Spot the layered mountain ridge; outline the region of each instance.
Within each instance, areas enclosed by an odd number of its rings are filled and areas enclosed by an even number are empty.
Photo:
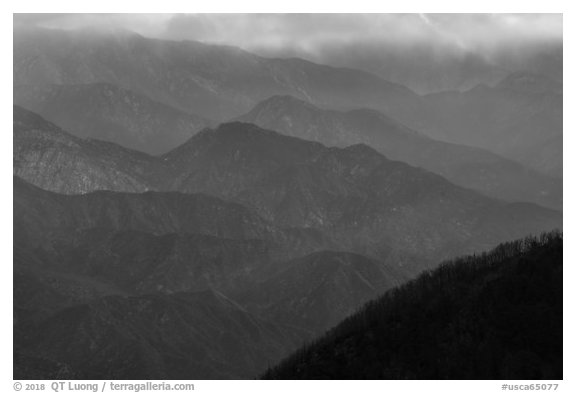
[[[456,143],[471,145],[485,148],[547,174],[561,178],[562,174],[562,145],[563,123],[562,87],[558,82],[542,76],[524,72],[511,74],[493,87],[481,85],[463,92],[448,91],[424,96],[428,110],[436,120],[429,122],[427,130],[430,136]]]
[[[153,155],[163,153],[181,144],[195,133],[209,125],[210,121],[198,116],[152,100],[144,95],[106,83],[94,83],[79,85],[68,85],[16,86],[14,90],[14,102],[19,105],[41,115],[46,119],[55,123],[80,137],[102,140],[116,143],[125,147],[145,152]]]
[[[190,41],[177,42],[146,38],[130,32],[98,33],[79,30],[73,34],[63,31],[44,29],[29,29],[15,32],[14,47],[14,85],[27,85],[108,83],[144,94],[152,99],[185,111],[192,110],[208,118],[222,121],[242,114],[259,101],[274,94],[290,94],[311,100],[317,104],[336,107],[347,107],[353,102],[365,106],[377,105],[380,110],[388,109],[408,119],[415,119],[405,110],[418,104],[418,96],[406,87],[386,81],[368,72],[316,64],[302,59],[271,59],[260,57],[234,47],[211,45]]]
[[[258,104],[249,112],[237,119],[247,122],[291,136],[319,142],[328,146],[344,147],[359,143],[364,143],[374,148],[389,158],[405,162],[438,173],[456,184],[479,191],[487,195],[501,199],[529,201],[555,208],[562,208],[562,182],[521,166],[516,163],[481,149],[433,140],[374,110],[360,109],[345,112],[318,108],[309,103],[290,96],[274,96]]]
[[[541,350],[542,334],[529,323],[557,331],[558,279],[558,259],[562,247],[557,235],[505,245],[494,252],[444,266],[402,287],[408,280],[450,258],[481,253],[503,242],[562,227],[562,86],[554,73],[513,69],[511,73],[485,68],[437,82],[469,87],[487,78],[504,77],[498,84],[423,96],[368,72],[319,64],[296,58],[265,58],[231,46],[147,38],[128,31],[74,30],[14,28],[13,189],[14,379],[251,379],[351,315],[361,329],[347,321],[312,348],[336,338],[326,349],[297,351],[297,356],[268,372],[267,377],[413,377],[482,376],[551,378],[558,376],[557,340],[549,340],[551,351]],[[386,306],[377,316],[367,312],[382,300],[363,305],[384,294]],[[393,320],[382,338],[369,323]],[[435,368],[422,362],[431,353],[441,356]],[[460,356],[467,351],[479,354],[473,365]],[[522,352],[516,338],[536,343]],[[491,261],[512,258],[508,269]],[[424,282],[413,303],[409,292]],[[519,325],[497,317],[512,314]],[[459,348],[450,347],[450,337],[456,337]],[[362,372],[353,376],[354,364],[360,364]],[[383,358],[396,352],[391,365]]]
[[[468,250],[483,249],[503,239],[512,239],[530,232],[556,228],[561,224],[560,214],[527,204],[510,204],[490,199],[452,184],[441,177],[397,161],[391,161],[367,146],[355,145],[345,148],[328,148],[321,144],[286,136],[245,123],[227,123],[214,130],[206,129],[164,156],[153,157],[116,147],[114,152],[126,153],[112,156],[99,146],[115,146],[108,143],[76,139],[31,113],[16,109],[15,147],[16,157],[30,157],[31,164],[22,165],[23,159],[15,159],[14,174],[39,186],[46,184],[54,191],[74,193],[104,189],[112,191],[144,191],[128,188],[124,183],[100,182],[102,169],[129,174],[138,174],[142,188],[183,193],[203,193],[244,205],[275,226],[286,228],[302,228],[322,233],[331,245],[338,244],[341,250],[349,250],[381,259],[397,258],[399,253],[413,263],[415,259],[434,260]],[[104,193],[97,197],[88,195],[82,200],[131,200],[152,203],[164,209],[168,206],[177,207],[187,196],[174,194],[160,197],[157,193],[127,196]],[[47,145],[58,158],[73,147],[73,157],[79,163],[96,168],[84,171],[81,177],[70,176],[62,169],[73,163],[69,157],[62,161],[44,160]],[[110,216],[119,219],[131,210],[117,205]],[[157,225],[174,218],[173,214],[163,214]],[[67,142],[62,145],[53,142],[55,134]],[[87,202],[87,212],[95,211],[92,202]],[[134,224],[133,229],[146,224],[145,220]],[[44,126],[47,130],[46,137],[42,131]]]

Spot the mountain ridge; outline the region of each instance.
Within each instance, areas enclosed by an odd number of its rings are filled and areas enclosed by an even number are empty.
[[[209,125],[210,121],[198,116],[152,100],[146,96],[108,83],[99,82],[90,84],[70,85],[14,86],[14,102],[36,113],[83,138],[89,138],[113,142],[132,149],[154,155],[163,153],[175,147],[199,130]]]
[[[495,86],[479,86],[463,92],[443,92],[424,96],[425,105],[430,116],[430,122],[425,130],[427,134],[438,139],[485,148],[503,156],[512,159],[538,171],[558,178],[562,177],[562,151],[563,119],[562,91],[558,89],[558,83],[531,74],[514,73]],[[526,83],[526,75],[530,76]]]
[[[429,170],[445,177],[456,184],[479,191],[489,196],[501,199],[533,202],[554,208],[561,208],[562,204],[561,190],[562,186],[560,181],[543,175],[493,153],[472,147],[434,140],[409,128],[373,109],[358,109],[344,112],[317,108],[310,103],[290,96],[273,96],[259,103],[249,112],[237,119],[253,123],[265,128],[273,129],[283,134],[323,143],[328,146],[344,147],[356,143],[365,143],[377,150],[387,157]]]
[[[406,102],[418,105],[418,96],[408,88],[385,80],[365,71],[327,66],[300,59],[267,59],[239,49],[186,41],[180,42],[146,38],[137,35],[91,34],[75,34],[54,30],[30,30],[16,33],[14,43],[15,85],[26,84],[42,85],[50,83],[60,84],[106,82],[138,91],[156,100],[186,111],[191,108],[209,118],[217,120],[227,119],[241,114],[258,101],[269,95],[286,92],[313,99],[317,104],[339,107],[356,106],[358,101],[368,104],[378,103],[379,109],[389,109],[408,119],[415,119],[403,107]],[[137,54],[141,61],[137,64],[127,56],[131,53]],[[131,68],[130,74],[124,71]]]
[[[79,180],[67,175],[51,160],[45,161],[42,154],[46,151],[41,128],[33,124],[24,131],[33,133],[24,155],[32,165],[15,165],[14,173],[37,185],[48,184],[54,191],[74,193],[105,189],[113,191],[134,191],[123,184],[101,182],[98,171],[111,165],[129,175],[135,173],[140,177],[143,189],[187,193],[203,193],[244,205],[277,227],[296,228],[298,233],[279,232],[281,239],[291,238],[298,243],[306,244],[304,231],[317,231],[339,249],[358,252],[384,261],[401,250],[418,259],[427,254],[443,252],[453,255],[445,239],[461,239],[460,247],[485,248],[496,240],[561,226],[561,218],[552,211],[543,210],[535,205],[508,205],[454,185],[438,175],[397,161],[390,160],[368,147],[328,148],[321,144],[283,135],[248,123],[227,123],[213,130],[205,129],[174,150],[161,157],[153,157],[114,146],[114,151],[122,154],[109,156],[113,144],[68,138],[82,147],[73,151],[73,160],[66,158],[63,164],[66,169],[74,161],[95,166],[96,179],[90,179],[90,171],[84,172]],[[50,130],[59,128],[24,111],[26,120],[33,119]],[[157,193],[129,197],[134,201],[155,200]],[[49,145],[56,156],[60,156],[60,145]],[[94,200],[105,200],[114,194],[102,194]],[[19,151],[21,139],[15,138],[15,152]],[[433,219],[443,223],[440,233]],[[160,220],[172,226],[167,215]],[[425,250],[415,244],[429,244]],[[175,201],[185,198],[171,195]],[[87,195],[85,200],[93,200],[94,196]],[[525,218],[514,212],[524,212]],[[57,188],[64,181],[65,188]],[[90,188],[83,188],[86,181]]]

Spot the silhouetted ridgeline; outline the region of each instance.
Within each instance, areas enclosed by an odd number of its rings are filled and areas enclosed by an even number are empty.
[[[562,234],[557,231],[500,245],[490,252],[461,258],[446,263],[432,271],[422,273],[418,278],[398,288],[389,291],[379,299],[370,302],[314,343],[301,349],[275,367],[266,372],[263,379],[562,379]]]

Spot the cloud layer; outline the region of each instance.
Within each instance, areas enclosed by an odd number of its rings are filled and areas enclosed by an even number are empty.
[[[317,62],[363,69],[403,83],[417,80],[421,76],[428,81],[435,79],[437,75],[473,71],[480,74],[493,71],[485,67],[513,68],[553,48],[561,53],[563,22],[561,14],[14,14],[14,25],[69,29],[86,28],[131,30],[145,36],[175,40],[191,40],[236,46],[261,55],[272,57],[300,57]],[[555,60],[555,74],[561,73],[561,60]]]
[[[502,45],[548,42],[562,40],[562,16],[558,14],[15,14],[14,19],[15,25],[29,25],[67,29],[87,27],[114,28],[124,28],[148,36],[175,39],[187,39],[234,45],[249,49],[272,51],[303,51],[314,53],[326,45],[361,43],[381,43],[387,45],[420,45],[424,43],[436,45],[453,45],[466,50],[489,50]]]

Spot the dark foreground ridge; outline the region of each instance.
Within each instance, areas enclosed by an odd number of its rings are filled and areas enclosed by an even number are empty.
[[[553,232],[500,245],[489,253],[459,258],[421,275],[416,279],[387,293],[341,323],[316,342],[304,347],[264,374],[263,379],[562,379],[562,233]]]

